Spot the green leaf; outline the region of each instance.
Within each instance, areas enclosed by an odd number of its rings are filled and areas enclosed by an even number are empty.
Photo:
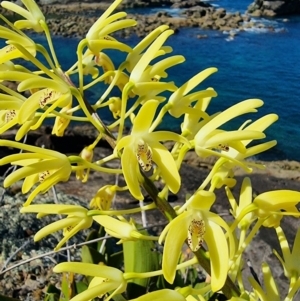
[[[47,293],[50,294],[55,294],[60,295],[61,291],[55,286],[51,284],[50,284],[47,289]]]
[[[88,287],[89,286],[85,283],[81,281],[77,282],[76,283],[76,290],[77,294],[81,293],[87,289]]]
[[[3,301],[19,301],[21,300],[17,299],[11,297],[5,296],[0,294],[0,300]]]
[[[159,256],[157,252],[152,250],[155,249],[155,245],[153,241],[141,240],[136,241],[125,241],[123,244],[124,260],[124,264],[125,272],[135,272],[140,273],[153,271],[159,269]],[[129,299],[136,298],[145,293],[151,279],[135,279],[129,283],[127,289]],[[145,231],[143,231],[145,235],[149,234]]]
[[[86,241],[90,241],[96,239],[100,237],[98,231],[94,230],[93,229],[90,233],[89,231],[88,237],[87,235]],[[93,242],[95,243],[91,243],[90,242],[89,247],[96,250],[100,250],[98,248],[98,242]]]
[[[61,288],[62,292],[61,296],[60,301],[69,301],[69,285],[68,280],[65,273],[64,272],[62,279]]]
[[[82,262],[87,263],[92,263],[97,264],[101,262],[105,262],[105,258],[104,255],[100,254],[96,249],[92,248],[89,246],[84,245],[82,248],[81,253]]]

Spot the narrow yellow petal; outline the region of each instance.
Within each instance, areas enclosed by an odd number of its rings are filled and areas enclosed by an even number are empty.
[[[155,100],[149,100],[142,106],[135,119],[134,118],[134,122],[132,130],[132,135],[134,135],[137,133],[142,132],[147,132],[151,125],[155,115],[159,102]]]
[[[161,143],[157,142],[151,142],[150,146],[152,151],[153,160],[157,165],[161,173],[162,178],[165,182],[166,184],[173,193],[177,193],[180,187],[181,183],[181,179],[175,162],[174,159],[169,151]]]
[[[123,273],[118,269],[111,267],[103,265],[99,265],[95,264],[78,262],[62,262],[64,263],[60,263],[53,268],[53,271],[56,273],[69,272],[81,274],[89,276],[97,277],[101,277],[111,279],[122,282],[123,280]]]
[[[129,78],[135,82],[138,82],[139,80],[142,76],[142,74],[146,68],[152,60],[157,51],[160,49],[163,44],[172,33],[173,35],[173,30],[166,30],[155,40],[143,55],[134,68]]]
[[[209,220],[207,220],[207,224],[205,237],[206,244],[207,243],[210,256],[211,268],[211,283],[212,291],[215,292],[219,291],[224,286],[227,276],[229,265],[229,258],[227,242],[225,235],[221,227],[217,225]]]
[[[2,7],[8,10],[10,10],[22,16],[27,19],[30,19],[31,15],[29,12],[20,6],[14,3],[7,1],[2,1],[1,4]]]
[[[138,162],[135,154],[133,150],[129,147],[125,147],[121,158],[122,168],[125,180],[130,191],[133,197],[139,200],[143,200],[143,195],[142,195],[138,179],[140,176],[140,174]]]
[[[62,219],[47,225],[37,232],[34,237],[34,241],[38,241],[47,236],[64,228],[74,225],[80,221],[81,220],[77,217],[67,217],[69,218]]]
[[[176,273],[176,266],[177,266],[183,244],[187,236],[188,227],[190,219],[190,215],[188,212],[184,212],[169,223],[169,230],[167,234],[165,242],[162,263],[162,267],[164,278],[171,284],[173,284]]]

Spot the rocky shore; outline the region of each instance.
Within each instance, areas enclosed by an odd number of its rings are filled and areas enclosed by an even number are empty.
[[[300,14],[300,0],[270,0],[266,1],[262,0],[255,0],[248,8],[248,12],[253,16],[259,17],[261,16],[270,17],[274,17]]]
[[[124,1],[118,9],[122,10],[130,8],[155,7],[167,7],[180,8],[182,11],[180,15],[175,17],[163,10],[153,14],[145,14],[138,13],[138,9],[133,15],[129,13],[128,17],[134,17],[138,22],[138,26],[121,31],[122,37],[127,37],[134,33],[141,38],[161,24],[167,24],[177,33],[181,27],[194,27],[204,29],[210,29],[232,34],[252,28],[265,28],[274,32],[274,28],[252,19],[250,15],[239,12],[228,12],[223,8],[215,8],[208,3],[197,0],[181,1],[172,1]],[[49,1],[39,1],[43,4],[41,7],[47,19],[51,31],[54,35],[58,35],[66,37],[76,37],[80,38],[84,37],[91,26],[112,1],[104,1],[95,3],[77,2],[54,4]],[[7,15],[7,12],[2,9],[0,13]],[[15,15],[10,15],[9,18],[15,18]],[[204,37],[203,35],[198,37]]]

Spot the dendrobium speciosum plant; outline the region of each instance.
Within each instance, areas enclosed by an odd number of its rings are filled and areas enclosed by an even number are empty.
[[[172,67],[183,63],[186,59],[181,55],[171,55],[173,49],[167,45],[174,32],[167,25],[159,26],[134,46],[118,40],[118,32],[139,25],[124,12],[116,11],[122,0],[115,0],[93,25],[75,49],[77,60],[68,70],[63,70],[56,55],[56,49],[45,17],[34,0],[21,0],[22,5],[3,0],[0,5],[20,18],[13,23],[1,15],[5,25],[0,27],[0,37],[6,44],[0,51],[0,135],[15,128],[15,141],[0,139],[0,147],[14,149],[14,153],[0,159],[0,165],[14,165],[3,181],[4,189],[22,180],[22,194],[28,194],[20,213],[36,213],[39,219],[47,215],[57,215],[59,219],[39,230],[34,236],[35,242],[58,231],[62,239],[54,247],[57,252],[79,231],[97,229],[98,244],[82,246],[82,262],[60,262],[53,269],[54,273],[63,273],[61,290],[48,291],[47,299],[52,293],[53,300],[89,301],[98,298],[105,300],[160,301],[171,300],[241,300],[248,301],[293,300],[300,287],[300,235],[298,230],[292,250],[280,223],[285,216],[299,217],[298,204],[300,200],[300,192],[285,189],[253,195],[250,177],[245,177],[238,196],[231,191],[236,184],[235,167],[243,168],[246,174],[262,166],[246,159],[276,146],[276,141],[265,141],[265,130],[279,118],[272,113],[249,122],[264,102],[258,99],[247,99],[222,111],[208,109],[216,100],[217,93],[211,86],[200,90],[198,85],[205,85],[205,79],[218,71],[214,67],[190,75],[191,79],[180,85],[170,80],[167,73],[172,73]],[[248,281],[242,277],[245,267],[242,255],[261,227],[275,228],[281,250],[275,251],[288,283],[286,296],[282,296],[268,264],[262,262],[263,286],[254,272]],[[25,143],[24,136],[46,124],[53,124],[52,135],[63,137],[73,122],[88,124],[95,129],[94,142],[83,147],[80,153],[64,154],[45,146],[33,146]],[[56,200],[51,204],[35,204],[36,196],[49,191],[56,183],[66,182],[75,174],[79,186],[88,182],[91,173],[110,174],[125,181],[99,184],[98,192],[86,205],[62,204]],[[178,194],[182,184],[180,170],[187,152],[194,152],[199,159],[210,156],[216,158],[215,163],[205,179],[174,208],[168,201],[169,194]],[[142,212],[142,216],[158,208],[165,217],[162,231],[150,233],[135,220],[133,214]],[[217,190],[225,190],[228,201],[228,220],[216,210]],[[114,198],[127,192],[126,197],[135,199],[139,206],[128,209],[115,209]],[[181,128],[176,131],[158,129],[166,114],[175,119],[182,118]],[[106,140],[110,146],[110,154],[96,161],[94,154],[100,140]],[[246,119],[238,129],[225,130],[228,122],[243,115]],[[32,31],[45,35],[46,47],[35,42]],[[123,53],[123,62],[116,63],[112,51]],[[111,122],[103,120],[103,108],[111,114]],[[94,90],[95,99],[86,99],[87,92]],[[145,196],[152,198],[152,202],[144,205]],[[5,84],[11,81],[16,82],[16,88]],[[99,85],[104,93],[99,95]]]

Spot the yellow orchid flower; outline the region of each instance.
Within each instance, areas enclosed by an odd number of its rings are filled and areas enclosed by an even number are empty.
[[[66,118],[62,116],[57,116],[55,119],[54,126],[53,124],[52,134],[57,136],[59,137],[63,137],[65,131],[69,125],[71,120],[70,118]],[[73,114],[69,112],[72,107],[72,101],[70,101],[69,104],[62,108],[59,113],[64,114],[71,115]]]
[[[0,79],[7,80],[19,81],[18,91],[22,92],[27,90],[34,91],[37,89],[42,88],[33,94],[25,100],[18,113],[18,123],[22,124],[32,119],[38,109],[44,109],[44,113],[40,114],[37,122],[31,126],[31,129],[37,129],[48,115],[57,107],[64,107],[69,106],[72,101],[73,96],[71,90],[71,86],[61,78],[53,74],[51,79],[36,75],[31,73],[16,71],[5,71],[0,73]]]
[[[187,138],[187,139],[192,140],[196,134],[204,124],[214,117],[215,116],[208,116],[206,112],[205,114],[207,108],[211,101],[213,96],[207,97],[202,96],[202,98],[199,94],[197,97],[197,101],[196,102],[192,108],[194,110],[190,110],[190,112],[185,113],[183,123],[182,121],[181,127],[182,135]],[[207,90],[215,90],[212,88],[207,88]],[[201,120],[202,122],[199,121],[203,118],[205,120]]]
[[[90,228],[93,222],[93,218],[87,215],[88,210],[86,208],[76,205],[54,204],[43,204],[39,205],[32,205],[21,208],[20,213],[38,213],[37,217],[39,218],[43,217],[48,214],[67,215],[67,217],[59,220],[48,225],[38,231],[34,236],[34,241],[38,241],[42,239],[46,236],[63,229],[63,233],[64,237],[60,241],[55,248],[55,250],[59,250],[71,237],[81,230]]]
[[[1,6],[6,9],[10,10],[15,13],[24,17],[27,20],[19,20],[14,23],[15,27],[19,29],[23,29],[24,28],[28,29],[32,29],[37,32],[41,32],[43,31],[43,27],[41,26],[41,22],[45,22],[45,18],[42,12],[34,0],[21,0],[27,9],[27,10],[16,4],[8,1],[3,1],[1,2]]]
[[[190,79],[173,93],[169,98],[166,108],[172,116],[178,118],[186,113],[190,113],[197,112],[195,108],[190,107],[190,104],[195,101],[204,98],[217,96],[216,91],[212,89],[208,89],[188,94],[193,89],[209,76],[214,73],[217,72],[217,68],[208,68],[200,72]]]
[[[77,179],[82,181],[82,183],[85,183],[88,179],[90,171],[90,167],[86,167],[84,163],[88,163],[92,162],[93,157],[94,153],[94,149],[99,141],[100,141],[102,137],[100,134],[95,140],[93,143],[86,147],[82,150],[79,156],[82,160],[78,163],[78,166],[83,168],[77,168],[76,173],[76,177]]]
[[[20,124],[24,123],[28,118],[28,117],[39,109],[43,109],[50,105],[40,117],[37,123],[32,129],[38,128],[43,121],[47,116],[50,113],[57,107],[67,107],[72,101],[72,95],[69,86],[61,80],[62,81],[57,81],[40,77],[35,77],[24,81],[18,85],[18,91],[24,91],[30,89],[36,88],[47,87],[40,90],[31,95],[24,103],[19,112],[18,118]]]
[[[110,101],[109,105],[109,109],[112,113],[114,118],[117,119],[119,117],[120,117],[122,105],[122,101],[121,98],[117,97],[112,97],[108,100]]]
[[[280,292],[276,283],[272,275],[270,268],[267,263],[262,263],[263,281],[265,288],[265,292],[262,287],[253,277],[249,277],[249,281],[253,289],[253,293],[257,296],[260,301],[279,301],[281,300],[280,296]],[[289,299],[287,300],[291,300],[293,299]]]
[[[133,48],[131,52],[129,52],[124,63],[126,70],[130,73],[131,73],[136,65],[144,54],[144,51],[156,40],[159,35],[168,29],[169,29],[169,26],[165,25],[161,25],[152,31],[145,37]],[[162,46],[160,50],[155,53],[153,53],[153,58],[155,58],[161,55],[163,55],[172,51],[171,47]]]
[[[120,239],[119,244],[124,242],[125,241],[130,241],[142,239],[147,240],[157,240],[157,238],[155,237],[144,235],[139,232],[138,232],[132,219],[129,222],[124,219],[119,220],[107,215],[98,215],[93,217],[94,220],[105,228],[106,233],[113,237]]]
[[[17,58],[22,58],[28,60],[28,58],[14,45],[20,45],[26,49],[31,55],[35,57],[36,55],[36,45],[34,41],[24,34],[22,34],[15,32],[8,28],[3,26],[0,26],[0,36],[2,39],[6,39],[6,44],[9,44],[8,45],[0,49],[0,64],[4,63]],[[8,2],[12,5],[14,3]],[[2,1],[1,4],[3,3]]]
[[[110,295],[102,300],[108,301],[116,295],[124,292],[127,286],[127,282],[123,275],[121,271],[115,268],[103,265],[99,265],[87,263],[75,262],[64,262],[66,263],[61,263],[55,266],[52,270],[56,273],[61,273],[65,272],[76,273],[94,277],[91,281],[88,288],[83,292],[72,298],[70,301],[90,301],[98,296],[102,296],[105,294],[110,293]]]
[[[174,290],[168,289],[162,289],[160,290],[151,292],[144,295],[140,297],[133,299],[128,300],[131,301],[168,301],[166,300],[173,301],[186,301],[186,299],[178,292]]]
[[[111,204],[115,196],[116,192],[118,188],[116,185],[105,185],[98,190],[96,194],[92,199],[90,203],[90,207],[94,209],[97,209],[105,211],[110,209],[111,208]]]
[[[109,71],[114,71],[115,69],[115,67],[112,61],[108,55],[103,52],[99,52],[99,54],[95,55],[95,60],[94,60],[96,65],[102,67],[103,71],[103,73],[105,73]],[[108,81],[105,83],[109,83]]]
[[[5,92],[10,94],[6,94],[0,93],[0,134],[2,134],[3,133],[17,124],[18,124],[18,118],[17,116],[21,107],[26,100],[26,98],[20,94],[0,84],[0,88]]]
[[[133,19],[118,20],[127,16],[126,12],[119,12],[112,15],[111,14],[122,1],[123,0],[115,0],[110,6],[92,26],[89,30],[86,36],[86,41],[90,50],[95,54],[97,54],[102,50],[106,48],[115,49],[122,51],[129,52],[131,51],[131,48],[125,44],[117,41],[117,40],[110,36],[110,34],[116,31],[130,27],[134,26],[138,23]]]
[[[179,190],[180,184],[180,177],[174,160],[170,152],[158,141],[172,140],[184,143],[189,143],[184,138],[174,133],[166,131],[150,132],[149,130],[157,109],[159,102],[155,100],[148,100],[141,108],[134,120],[132,130],[130,135],[123,137],[116,145],[115,151],[123,150],[121,158],[122,168],[125,180],[132,195],[137,199],[142,200],[143,198],[140,188],[139,180],[141,179],[140,168],[147,172],[151,169],[153,162],[156,164],[162,178],[170,190],[175,193]]]
[[[220,290],[224,285],[229,267],[229,249],[225,233],[223,232],[222,228],[228,232],[229,228],[225,221],[215,213],[210,212],[210,208],[215,201],[215,196],[212,192],[204,191],[198,191],[189,199],[179,212],[180,214],[167,225],[162,232],[159,238],[159,243],[162,243],[165,239],[162,263],[163,274],[165,278],[169,283],[173,283],[175,276],[176,268],[180,256],[183,243],[186,239],[190,248],[194,252],[199,249],[203,242],[207,244],[209,255],[210,253],[211,273],[211,287],[214,292]],[[231,244],[233,243],[231,238]]]
[[[84,148],[81,152],[79,156],[84,160],[88,161],[86,162],[91,162],[93,158],[93,152],[94,146],[93,144]],[[90,170],[90,168],[87,168],[87,170],[81,169],[76,171],[76,177],[77,179],[82,181],[82,183],[88,182],[87,181],[89,176]]]
[[[223,185],[227,185],[230,186],[228,182],[232,181],[233,169],[236,165],[241,165],[246,171],[248,167],[248,173],[253,170],[249,168],[252,166],[260,168],[264,168],[264,166],[245,161],[248,157],[254,156],[271,148],[276,145],[277,142],[274,140],[252,146],[245,149],[245,152],[241,152],[231,147],[221,152],[223,155],[216,163],[211,171],[209,177],[205,180],[207,181],[212,178],[211,182],[213,187],[219,188]],[[262,117],[243,129],[242,128],[239,130],[246,130],[263,132],[265,130],[273,123],[278,120],[278,116],[275,114],[269,114]],[[240,141],[246,148],[252,140],[253,139]]]
[[[263,102],[257,99],[250,99],[241,102],[227,109],[213,118],[203,125],[195,136],[195,151],[200,157],[214,154],[216,155],[223,156],[219,152],[215,152],[211,150],[212,148],[219,149],[231,147],[237,150],[242,153],[246,151],[245,147],[241,141],[245,140],[262,139],[266,135],[259,131],[249,130],[227,131],[223,131],[217,128],[234,118],[244,114],[257,111],[256,108],[262,106]]]
[[[299,212],[296,206],[300,201],[300,192],[296,191],[288,190],[276,190],[259,194],[253,201],[253,203],[244,208],[236,219],[238,222],[243,216],[249,212],[254,211],[255,215],[263,222],[262,224],[266,227],[275,227],[279,226],[281,220],[284,215],[299,216]]]
[[[293,248],[291,249],[282,228],[277,226],[276,231],[281,249],[282,253],[281,257],[275,249],[274,252],[277,257],[281,263],[284,269],[284,273],[287,278],[291,280],[291,285],[295,284],[296,280],[299,278],[300,274],[299,252],[300,250],[300,228],[298,228],[294,241]]]
[[[239,199],[239,203],[237,203],[232,193],[229,188],[230,187],[226,187],[226,192],[232,209],[230,211],[234,218],[236,218],[242,211],[245,208],[249,205],[252,204],[252,189],[251,182],[250,178],[246,177],[243,180]],[[250,225],[256,218],[254,213],[252,212],[251,212],[244,216],[244,217],[237,226],[241,229],[248,229]]]
[[[83,66],[83,74],[86,75],[91,75],[93,79],[97,78],[99,74],[99,72],[98,68],[95,67],[96,61],[95,55],[94,55],[88,48],[83,56],[82,62]]]
[[[151,92],[155,91],[155,95],[160,93],[166,90],[174,91],[176,88],[173,83],[162,82],[155,80],[155,76],[166,76],[165,69],[171,67],[184,61],[184,56],[173,56],[168,58],[164,60],[159,61],[152,66],[149,65],[152,60],[157,57],[157,53],[159,53],[162,46],[168,38],[168,37],[174,33],[173,30],[167,29],[159,35],[140,58],[134,67],[130,75],[128,84],[124,88],[122,96],[122,100],[127,97],[128,93],[131,91],[140,96],[146,95]],[[127,63],[125,60],[124,66],[126,67]]]
[[[0,135],[13,127],[18,124],[18,117],[19,111],[23,104],[26,99],[22,95],[7,88],[1,85],[1,89],[2,89],[13,95],[4,94],[0,94]],[[30,130],[31,126],[37,122],[37,117],[36,119],[33,115],[32,118],[22,124],[20,128],[17,131],[15,138],[18,141],[23,138],[26,133]]]
[[[9,164],[23,166],[5,178],[3,186],[8,187],[14,183],[24,178],[24,181],[22,187],[22,193],[27,193],[37,182],[41,183],[32,191],[24,205],[25,206],[29,205],[38,193],[44,193],[50,189],[54,185],[61,181],[66,181],[69,179],[72,169],[71,165],[68,159],[65,155],[58,152],[11,141],[5,140],[0,140],[0,146],[17,148],[29,152],[27,153],[21,153],[10,155],[0,159],[0,165]]]

